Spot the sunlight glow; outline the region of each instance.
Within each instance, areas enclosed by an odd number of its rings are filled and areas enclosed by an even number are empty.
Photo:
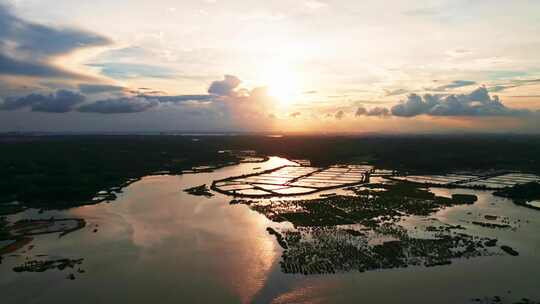
[[[281,106],[288,106],[294,104],[301,95],[301,88],[300,81],[298,74],[284,66],[277,65],[269,69],[264,78],[264,82],[268,89],[268,94],[277,100]]]

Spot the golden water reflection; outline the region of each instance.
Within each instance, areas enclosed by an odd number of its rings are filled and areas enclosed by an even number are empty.
[[[208,280],[227,289],[242,303],[249,303],[265,284],[268,276],[279,259],[281,251],[274,238],[267,233],[266,228],[271,225],[268,219],[244,206],[229,206],[230,198],[222,195],[216,195],[210,199],[186,194],[182,189],[205,183],[224,175],[244,174],[253,170],[254,164],[243,164],[211,173],[177,176],[153,176],[147,177],[125,189],[124,193],[113,204],[104,204],[76,209],[72,212],[81,217],[93,219],[100,222],[102,234],[108,234],[108,239],[128,237],[138,252],[138,267],[151,268],[165,276],[176,278],[181,273],[181,280],[189,280],[189,276],[200,277],[203,273],[204,281]],[[263,164],[261,170],[282,165],[288,161],[272,157],[268,162]]]

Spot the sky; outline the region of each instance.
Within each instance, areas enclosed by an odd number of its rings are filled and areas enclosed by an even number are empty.
[[[540,133],[540,0],[462,0],[332,0],[263,1],[211,0],[92,0],[0,0],[0,132],[19,131],[64,132],[221,131],[265,132],[348,133],[380,132],[385,133]]]

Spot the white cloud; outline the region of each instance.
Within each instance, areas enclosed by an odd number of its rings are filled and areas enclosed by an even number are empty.
[[[314,0],[310,0],[312,1],[307,1],[304,3],[306,7],[307,7],[314,10],[324,8],[328,6],[326,3],[320,1]]]

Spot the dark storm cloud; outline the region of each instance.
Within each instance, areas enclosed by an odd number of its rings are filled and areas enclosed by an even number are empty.
[[[79,90],[81,93],[88,94],[110,93],[117,93],[122,92],[126,89],[124,87],[120,86],[101,84],[80,84],[79,86]]]
[[[13,110],[31,107],[33,111],[59,112],[77,111],[87,113],[116,114],[145,112],[156,108],[170,106],[181,107],[184,112],[201,113],[199,108],[204,107],[209,111],[228,111],[232,109],[253,110],[249,107],[261,108],[268,99],[267,88],[261,87],[248,90],[243,89],[240,95],[236,90],[241,80],[233,76],[227,75],[224,80],[212,82],[208,91],[214,94],[186,95],[162,95],[163,92],[153,91],[149,88],[140,88],[134,91],[118,86],[99,84],[80,84],[79,89],[82,94],[74,93],[84,99],[84,95],[89,96],[100,93],[119,93],[123,95],[118,97],[111,95],[106,99],[102,99],[84,104],[77,108],[73,106],[83,101],[74,98],[73,104],[69,104],[64,98],[58,98],[64,96],[66,91],[58,91],[56,99],[46,95],[33,94],[20,98],[8,98],[4,103],[0,104],[0,110]],[[159,93],[159,95],[152,94]]]
[[[130,97],[110,98],[96,101],[92,103],[83,105],[77,109],[79,112],[109,114],[132,113],[144,112],[158,107],[163,104],[180,105],[187,102],[202,102],[211,100],[211,95],[188,95],[166,96],[138,95],[136,96]]]
[[[39,94],[35,93],[20,97],[9,97],[0,103],[0,111],[8,111],[29,108],[35,112],[63,113],[73,111],[99,113],[106,114],[143,112],[157,107],[160,105],[170,105],[177,106],[191,102],[200,103],[211,101],[212,95],[188,95],[158,96],[146,95],[126,96],[115,98],[102,99],[91,103],[84,104],[78,108],[75,107],[86,100],[86,96],[80,93],[66,90],[59,90],[52,94]],[[105,88],[86,87],[86,92],[110,92],[113,88]]]
[[[108,39],[102,36],[85,31],[75,29],[63,28],[55,28],[26,21],[14,15],[6,4],[0,4],[0,74],[15,75],[60,77],[73,77],[74,75],[61,69],[52,66],[48,63],[52,57],[68,53],[76,49],[92,46],[104,45],[110,43]]]
[[[85,96],[78,93],[65,90],[60,90],[53,94],[46,95],[38,94],[32,94],[22,97],[10,97],[0,104],[0,110],[15,110],[30,107],[32,111],[37,112],[62,113],[72,111],[73,107],[85,101]]]
[[[480,87],[469,94],[447,95],[435,95],[427,94],[422,97],[416,94],[409,95],[407,99],[401,103],[392,107],[391,112],[393,116],[408,117],[412,117],[423,114],[434,116],[516,116],[530,114],[529,110],[512,109],[504,106],[497,96],[490,97],[488,91],[485,87]]]
[[[100,100],[90,104],[84,105],[78,108],[78,112],[93,113],[110,114],[133,113],[143,112],[153,108],[159,105],[159,101],[153,99],[149,99],[142,97],[124,97],[118,98]]]
[[[0,109],[5,111],[29,108],[33,111],[48,112],[64,112],[75,111],[87,113],[116,114],[145,112],[163,106],[171,106],[182,107],[183,111],[194,113],[203,113],[200,107],[207,107],[205,111],[218,110],[223,103],[215,103],[217,97],[225,97],[216,93],[228,93],[227,98],[235,105],[247,101],[259,100],[266,96],[266,88],[256,88],[250,91],[246,90],[246,95],[233,94],[240,81],[235,76],[226,76],[225,80],[213,82],[210,89],[215,94],[185,95],[153,95],[149,88],[141,88],[143,92],[137,90],[131,95],[129,90],[119,86],[100,84],[79,84],[80,93],[63,90],[59,90],[54,94],[47,95],[37,94],[32,94],[22,97],[8,97],[4,102],[0,103]],[[86,95],[88,96],[99,93],[109,93],[111,97],[83,104]],[[115,92],[124,95],[119,97],[113,97]],[[247,102],[247,104],[255,105],[255,103]],[[75,108],[78,104],[82,104],[79,108]]]
[[[453,89],[463,87],[469,86],[477,84],[475,81],[463,80],[455,80],[448,84],[434,88],[430,89],[433,91],[445,91],[449,89]]]
[[[185,95],[167,96],[163,96],[143,95],[139,95],[139,97],[153,98],[161,102],[182,103],[182,102],[195,101],[211,101],[213,96],[209,95]]]
[[[0,50],[0,74],[8,75],[23,76],[50,77],[78,77],[78,75],[69,72],[43,63],[36,62],[32,62],[17,60],[1,54],[1,48]]]
[[[76,93],[69,91],[61,90],[57,91],[55,95],[49,95],[49,97],[42,101],[32,106],[32,111],[43,112],[59,113],[63,113],[71,111],[74,106],[81,103],[85,101],[85,96],[78,93]]]
[[[75,29],[63,28],[54,28],[26,21],[15,16],[11,12],[5,5],[0,4],[0,36],[4,47],[7,43],[11,44],[14,52],[27,54],[33,57],[43,58],[68,53],[75,49],[87,46],[105,45],[111,42],[108,39],[99,35],[85,31]]]
[[[208,93],[211,94],[221,96],[230,96],[234,95],[234,90],[240,85],[241,81],[238,77],[231,75],[225,75],[224,80],[214,81],[211,84],[208,90]]]

